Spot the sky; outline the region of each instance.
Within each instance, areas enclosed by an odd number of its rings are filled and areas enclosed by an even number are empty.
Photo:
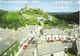
[[[10,11],[14,11],[22,9],[20,8],[25,8],[25,3],[29,3],[32,9],[33,8],[41,8],[43,11],[48,12],[75,12],[80,11],[79,7],[80,3],[80,1],[0,1],[0,9]]]

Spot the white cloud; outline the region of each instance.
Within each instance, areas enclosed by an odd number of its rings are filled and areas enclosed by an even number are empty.
[[[70,7],[65,7],[61,6],[60,8],[68,8]],[[59,8],[59,7],[58,6],[58,8]]]
[[[11,4],[24,4],[29,2],[27,1],[0,1],[0,3],[4,3]]]
[[[45,1],[44,3],[43,1],[42,5],[46,5]]]
[[[80,1],[77,1],[77,4],[80,4]]]
[[[39,1],[32,1],[33,4],[37,4],[41,2]]]

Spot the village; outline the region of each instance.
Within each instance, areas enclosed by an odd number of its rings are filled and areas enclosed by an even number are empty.
[[[0,27],[0,56],[69,56],[68,54],[68,50],[70,50],[74,52],[75,54],[75,56],[80,56],[80,36],[79,32],[80,30],[79,26],[75,24],[76,25],[71,25],[71,24],[69,25],[75,27],[71,29],[56,28],[58,27],[54,26],[56,27],[52,27],[49,29],[45,28],[43,22],[41,21],[45,20],[49,20],[52,21],[52,16],[48,16],[48,17],[49,18],[45,19],[42,17],[41,17],[34,19],[38,21],[43,25],[39,26],[41,25],[27,25],[27,23],[25,27],[19,27],[15,32],[14,28],[12,29],[8,29],[6,26],[6,29],[4,29]],[[28,4],[25,6],[25,10],[27,10],[31,9],[30,8],[30,7]],[[26,20],[27,21],[31,19],[29,18],[25,18],[24,15],[26,14],[21,15],[24,17],[22,18]],[[22,11],[20,11],[21,14],[24,10]]]
[[[22,54],[25,54],[25,56],[27,55],[28,56],[46,56],[44,55],[49,56],[53,55],[55,56],[59,55],[63,56],[66,55],[64,56],[68,55],[64,53],[66,53],[66,50],[70,49],[71,47],[77,55],[80,55],[79,53],[80,51],[79,52],[80,47],[77,47],[79,43],[80,39],[79,41],[79,28],[65,30],[61,30],[56,28],[57,29],[51,28],[53,29],[45,29],[43,26],[31,25],[32,26],[26,25],[26,27],[18,28],[18,29],[16,32],[13,28],[13,30],[7,29],[9,28],[4,29],[0,28],[0,46],[1,44],[0,48],[1,46],[0,51],[0,55],[4,56],[8,54],[8,55],[13,56],[13,55],[18,56],[22,56]],[[28,45],[28,46],[25,50],[25,47],[24,49],[22,48],[26,45]],[[29,53],[27,52],[28,50],[27,48],[31,49],[29,51]],[[12,50],[14,51],[10,53],[11,50]],[[17,46],[16,44],[17,42]],[[48,52],[47,50],[48,48]],[[77,50],[77,54],[76,52]]]

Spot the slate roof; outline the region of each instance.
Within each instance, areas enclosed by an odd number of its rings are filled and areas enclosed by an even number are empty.
[[[62,51],[64,51],[64,47],[62,43],[59,41],[52,43],[43,43],[39,45],[38,46],[38,55],[44,55],[54,53]]]
[[[7,29],[2,29],[1,27],[0,32],[0,37],[4,38],[9,37],[11,30]]]
[[[12,44],[16,42],[18,40],[16,40],[12,38],[8,38],[10,37],[7,38],[2,41],[0,41],[0,55],[9,48]]]
[[[8,48],[16,41],[17,41],[17,39],[20,44],[20,40],[21,40],[27,36],[28,35],[28,31],[27,28],[21,28],[23,29],[18,29],[18,31],[13,31],[12,29],[12,31],[9,29],[0,29],[0,37],[3,38],[4,38],[4,39],[0,41],[0,54],[1,54]],[[1,32],[2,32],[2,33],[1,34]]]
[[[63,43],[64,47],[68,46],[66,47],[71,48],[72,48],[72,44],[74,43]]]
[[[20,39],[21,40],[27,36],[28,36],[28,32],[27,28],[23,28],[23,30],[17,31],[16,34],[14,32],[14,36],[20,43]]]

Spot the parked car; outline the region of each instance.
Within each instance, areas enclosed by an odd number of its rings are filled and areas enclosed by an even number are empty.
[[[29,46],[27,45],[25,45],[24,44],[23,49],[25,49]]]
[[[50,40],[50,42],[53,42],[53,40]]]
[[[33,41],[31,40],[29,40],[28,43],[29,44]]]
[[[32,41],[32,44],[35,44],[36,42],[37,41]]]
[[[47,40],[47,42],[50,42],[50,40]]]
[[[72,40],[70,41],[73,43],[76,41]]]
[[[64,40],[64,42],[69,43],[71,41],[68,40]]]
[[[62,43],[64,43],[64,40],[62,40]]]

